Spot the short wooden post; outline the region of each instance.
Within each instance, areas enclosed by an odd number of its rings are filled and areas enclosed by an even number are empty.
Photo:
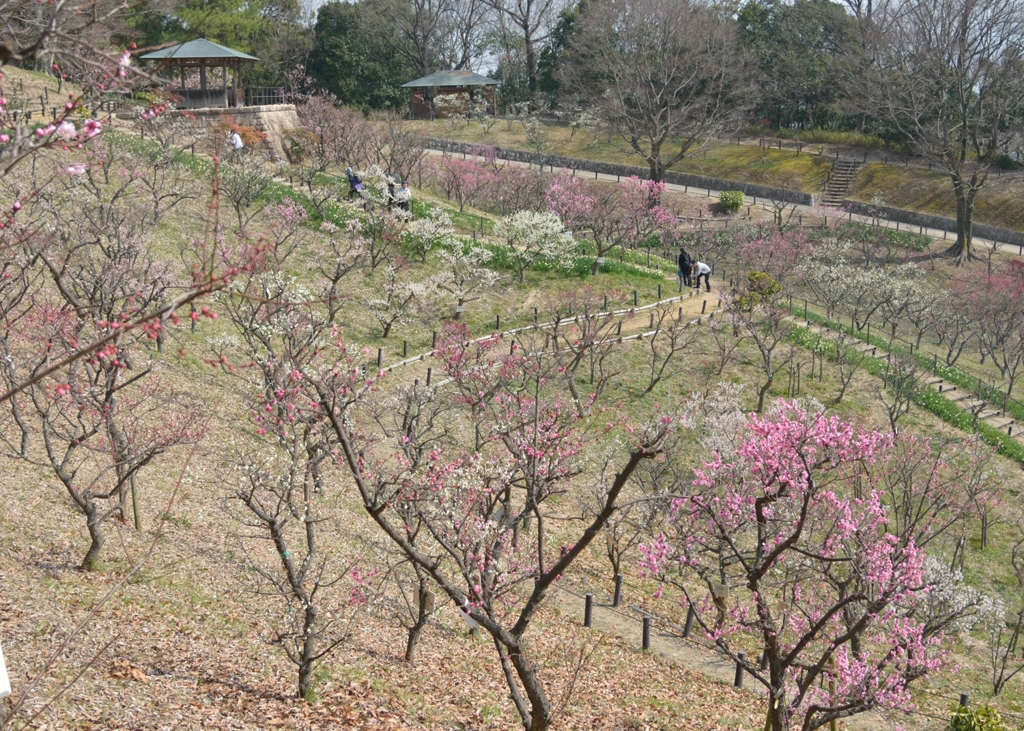
[[[377,354],[376,363],[377,367],[380,368],[382,364],[382,348],[378,348],[377,350]]]
[[[501,327],[501,325],[500,314],[496,314],[496,330],[500,331]]]
[[[759,668],[762,672],[767,670],[769,665],[769,661],[767,648],[765,648],[762,653],[761,658],[759,665]]]
[[[650,642],[651,618],[648,614],[643,617],[642,636],[642,650],[650,650]]]
[[[407,357],[407,353],[408,345],[407,340],[403,340],[403,350],[402,357],[405,358]]]
[[[142,528],[136,480],[136,474],[132,473],[130,480],[130,486],[132,502],[132,506],[135,529],[140,532]]]
[[[614,579],[615,583],[612,606],[617,608],[621,602],[621,597],[623,577],[621,574],[616,574]]]
[[[737,653],[737,659],[734,680],[734,687],[739,688],[743,688],[743,681],[744,669],[743,664],[746,658],[746,653],[742,651]]]
[[[635,288],[633,291],[633,295],[634,307],[638,306],[638,292]]]
[[[702,316],[706,311],[707,300],[705,298],[702,302],[702,307],[701,312]]]
[[[592,627],[592,618],[593,594],[587,593],[585,596],[584,626],[588,628]]]
[[[431,382],[432,372],[432,367],[428,367],[427,369],[426,380],[426,386],[429,386]]]
[[[432,342],[431,347],[432,349],[436,347],[437,332],[433,330],[432,337]]]
[[[967,707],[969,702],[969,695],[966,693],[961,693],[960,696],[959,703],[960,707]]]
[[[692,628],[695,617],[695,612],[692,603],[688,603],[688,610],[682,635],[684,639],[688,638],[692,632]]]
[[[657,286],[657,297],[659,301],[662,297],[662,284],[659,283]]]

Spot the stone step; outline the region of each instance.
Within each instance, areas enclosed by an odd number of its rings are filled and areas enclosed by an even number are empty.
[[[959,402],[964,400],[970,398],[970,394],[966,392],[953,390],[954,391],[948,392],[944,391],[943,394],[950,393],[947,397],[950,401],[959,403]]]
[[[956,386],[951,384],[939,383],[937,389],[939,392],[944,394],[951,393],[959,391]],[[963,397],[969,396],[969,393],[963,392]]]
[[[925,383],[928,385],[935,386],[935,385],[944,383],[944,379],[940,377],[935,376],[935,377],[926,378]]]

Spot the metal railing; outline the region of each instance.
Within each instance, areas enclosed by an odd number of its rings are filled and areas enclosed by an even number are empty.
[[[256,106],[286,104],[286,90],[282,87],[247,87],[244,91],[244,100],[246,106]]]

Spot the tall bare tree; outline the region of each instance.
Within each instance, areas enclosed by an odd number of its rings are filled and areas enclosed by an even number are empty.
[[[878,31],[875,70],[865,92],[873,107],[896,126],[918,153],[941,166],[950,177],[957,208],[957,240],[947,251],[960,266],[972,258],[972,225],[976,195],[986,182],[991,167],[1023,125],[1021,99],[1024,94],[1024,6],[1015,0],[906,0],[884,8],[874,8]]]
[[[592,99],[605,122],[622,136],[630,150],[648,163],[652,180],[662,181],[665,171],[715,137],[741,124],[746,85],[743,81],[744,56],[737,44],[735,22],[700,0],[626,0],[613,3],[595,3],[583,13],[580,30],[569,47],[577,63],[564,65],[563,78],[569,90]]]
[[[481,0],[497,14],[498,35],[502,37],[505,46],[510,47],[513,42],[511,37],[513,33],[518,36],[514,42],[523,44],[521,48],[528,85],[531,108],[536,109],[538,84],[538,60],[542,45],[548,38],[559,13],[564,4],[564,0]]]

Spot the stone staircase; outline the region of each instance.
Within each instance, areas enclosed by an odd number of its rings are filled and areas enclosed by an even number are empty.
[[[978,398],[974,392],[960,388],[938,376],[924,378],[924,383],[939,392],[944,397],[991,427],[1004,432],[1024,444],[1024,426],[1018,424],[1015,419],[1006,415],[999,407]],[[854,347],[857,351],[866,356],[886,360],[886,354],[877,347],[863,342],[857,342]],[[808,329],[815,334],[824,335],[831,334],[828,329],[805,321],[794,316],[787,319]]]
[[[846,198],[850,185],[856,176],[861,166],[859,161],[844,159],[837,159],[834,163],[827,182],[826,187],[821,199],[822,204],[830,206],[840,206]]]
[[[960,389],[954,384],[946,383],[941,377],[935,376],[925,380],[926,384],[934,388],[946,398],[959,406],[990,426],[1001,431],[1005,431],[1010,436],[1024,437],[1024,429],[1020,428],[1015,419],[1008,416],[999,408],[983,400],[978,399],[973,393]]]

